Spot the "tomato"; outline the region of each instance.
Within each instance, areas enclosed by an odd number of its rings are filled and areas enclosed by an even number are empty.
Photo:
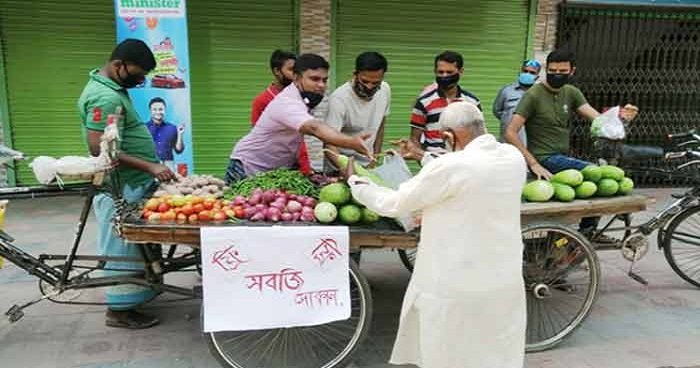
[[[236,218],[242,219],[245,218],[245,211],[244,207],[240,206],[235,206],[233,209],[234,213]]]
[[[156,211],[160,203],[160,201],[159,200],[155,198],[152,198],[148,200],[145,205],[144,208],[151,211]]]
[[[222,222],[226,220],[227,218],[226,214],[225,213],[220,211],[215,211],[212,217],[214,221],[218,222]]]
[[[197,214],[192,214],[188,216],[188,222],[191,223],[197,223],[199,219]]]
[[[175,220],[177,215],[174,210],[170,210],[166,212],[161,214],[161,221],[167,222],[171,222]]]
[[[168,211],[169,209],[170,211],[171,206],[166,203],[161,203],[158,207],[158,212],[159,212],[163,213]]]
[[[145,219],[148,219],[153,212],[154,211],[148,210],[144,210],[143,213],[142,217]]]
[[[161,213],[153,212],[155,213],[151,213],[148,218],[148,222],[159,222],[161,219]]]
[[[205,210],[204,206],[200,203],[193,205],[193,209],[194,213],[200,213]]]
[[[187,222],[188,218],[188,216],[183,213],[179,213],[178,215],[177,213],[176,222],[179,224],[183,224]]]
[[[202,197],[194,196],[196,197],[192,197],[191,202],[194,205],[199,204],[204,202],[204,199]]]
[[[181,212],[187,216],[192,215],[190,214],[194,213],[194,209],[192,205],[188,204],[187,204],[180,208]]]
[[[214,202],[212,201],[208,201],[208,200],[204,202],[203,203],[204,209],[207,210],[212,210],[214,205]]]
[[[212,214],[210,211],[206,210],[199,212],[199,220],[204,222],[205,221],[210,221],[212,218]]]

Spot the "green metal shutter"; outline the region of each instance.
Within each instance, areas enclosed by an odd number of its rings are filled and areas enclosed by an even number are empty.
[[[269,67],[269,56],[273,50],[278,48],[295,51],[296,47],[296,5],[294,0],[267,0],[263,2],[250,2],[221,0],[204,2],[191,0],[188,4],[192,92],[192,120],[194,147],[195,170],[199,173],[210,173],[223,176],[234,143],[250,130],[250,111],[252,99],[266,87],[272,79]]]
[[[77,100],[88,78],[88,70],[103,65],[115,43],[114,10],[112,1],[75,0],[70,2],[59,0],[1,0],[0,5],[0,35],[3,45],[10,122],[12,127],[13,147],[30,156],[45,155],[55,156],[82,155],[86,154],[86,147],[82,138],[77,107]],[[36,183],[32,172],[26,163],[18,163],[17,185],[24,185]]]
[[[436,55],[448,49],[460,52],[465,58],[465,73],[460,85],[480,98],[490,132],[498,134],[498,122],[491,112],[492,103],[498,91],[502,86],[515,80],[519,68],[525,56],[528,36],[528,22],[529,2],[525,0],[504,1],[500,0],[468,0],[456,1],[442,0],[420,1],[382,0],[337,0],[335,24],[335,81],[338,86],[351,77],[355,57],[363,51],[374,50],[383,53],[389,61],[389,69],[386,79],[392,89],[392,111],[386,128],[385,141],[408,136],[410,131],[409,120],[412,107],[423,87],[434,81],[433,62]]]

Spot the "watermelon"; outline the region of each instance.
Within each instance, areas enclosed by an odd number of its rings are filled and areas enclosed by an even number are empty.
[[[619,181],[623,179],[625,174],[623,170],[621,168],[611,165],[605,165],[600,167],[601,169],[602,178],[612,179],[616,181]]]
[[[362,217],[362,213],[361,208],[357,206],[352,204],[348,204],[341,207],[338,213],[338,218],[341,223],[349,225],[354,224],[360,221]]]
[[[543,180],[536,180],[526,184],[523,189],[523,196],[527,201],[534,202],[545,202],[551,199],[554,194],[554,188],[550,182]]]
[[[585,181],[575,188],[576,199],[577,198],[583,199],[591,197],[596,193],[597,189],[597,185],[591,181]]]
[[[618,182],[619,186],[618,194],[624,195],[628,194],[632,191],[634,187],[634,183],[633,180],[627,177],[625,177],[620,181]]]
[[[558,200],[564,202],[569,202],[574,200],[576,195],[574,189],[570,186],[563,184],[558,183],[554,181],[552,184],[554,188],[554,197]]]
[[[598,189],[596,193],[596,196],[606,197],[615,195],[619,189],[619,185],[617,181],[609,178],[604,178],[599,181],[597,185]]]
[[[559,172],[554,175],[550,180],[551,182],[555,182],[573,187],[580,185],[584,178],[582,174],[578,170],[572,169],[568,169]]]
[[[350,200],[351,195],[350,188],[346,184],[342,183],[333,183],[323,187],[320,191],[319,196],[320,202],[327,202],[331,203],[335,205],[340,205],[344,204]]]
[[[581,172],[584,178],[584,180],[589,181],[594,183],[599,181],[602,177],[602,170],[599,166],[595,165],[589,165],[584,168]]]

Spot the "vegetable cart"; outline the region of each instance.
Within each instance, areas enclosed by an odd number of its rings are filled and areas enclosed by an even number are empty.
[[[650,198],[640,195],[631,195],[603,199],[579,200],[568,203],[524,203],[521,210],[524,242],[523,271],[526,287],[528,314],[527,351],[537,351],[550,348],[567,336],[585,319],[592,307],[599,289],[600,267],[594,248],[586,237],[570,226],[585,217],[626,214],[645,210]],[[272,330],[208,333],[207,339],[213,352],[226,367],[343,367],[369,330],[372,316],[372,298],[367,282],[353,262],[350,267],[352,314],[349,320],[318,326]],[[121,225],[122,236],[129,241],[139,243],[182,244],[197,248],[201,242],[199,225],[147,223],[135,213],[124,219]],[[418,232],[406,233],[392,221],[382,220],[370,226],[350,226],[350,245],[352,249],[383,248],[398,249],[415,254],[419,239]],[[212,224],[206,226],[266,226],[267,224],[242,221],[234,224]],[[290,224],[284,226],[307,226],[302,224]]]

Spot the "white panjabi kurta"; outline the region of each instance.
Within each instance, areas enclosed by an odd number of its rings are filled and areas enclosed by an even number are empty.
[[[522,270],[522,246],[520,220],[521,191],[526,177],[526,164],[520,152],[511,145],[498,143],[492,135],[485,134],[476,138],[461,151],[446,154],[430,162],[415,177],[401,185],[397,191],[371,184],[358,184],[365,179],[352,176],[349,180],[354,198],[380,215],[392,217],[422,209],[422,228],[415,266],[402,306],[399,329],[390,362],[394,364],[414,364],[422,368],[519,368],[523,367],[526,323],[526,309]]]

